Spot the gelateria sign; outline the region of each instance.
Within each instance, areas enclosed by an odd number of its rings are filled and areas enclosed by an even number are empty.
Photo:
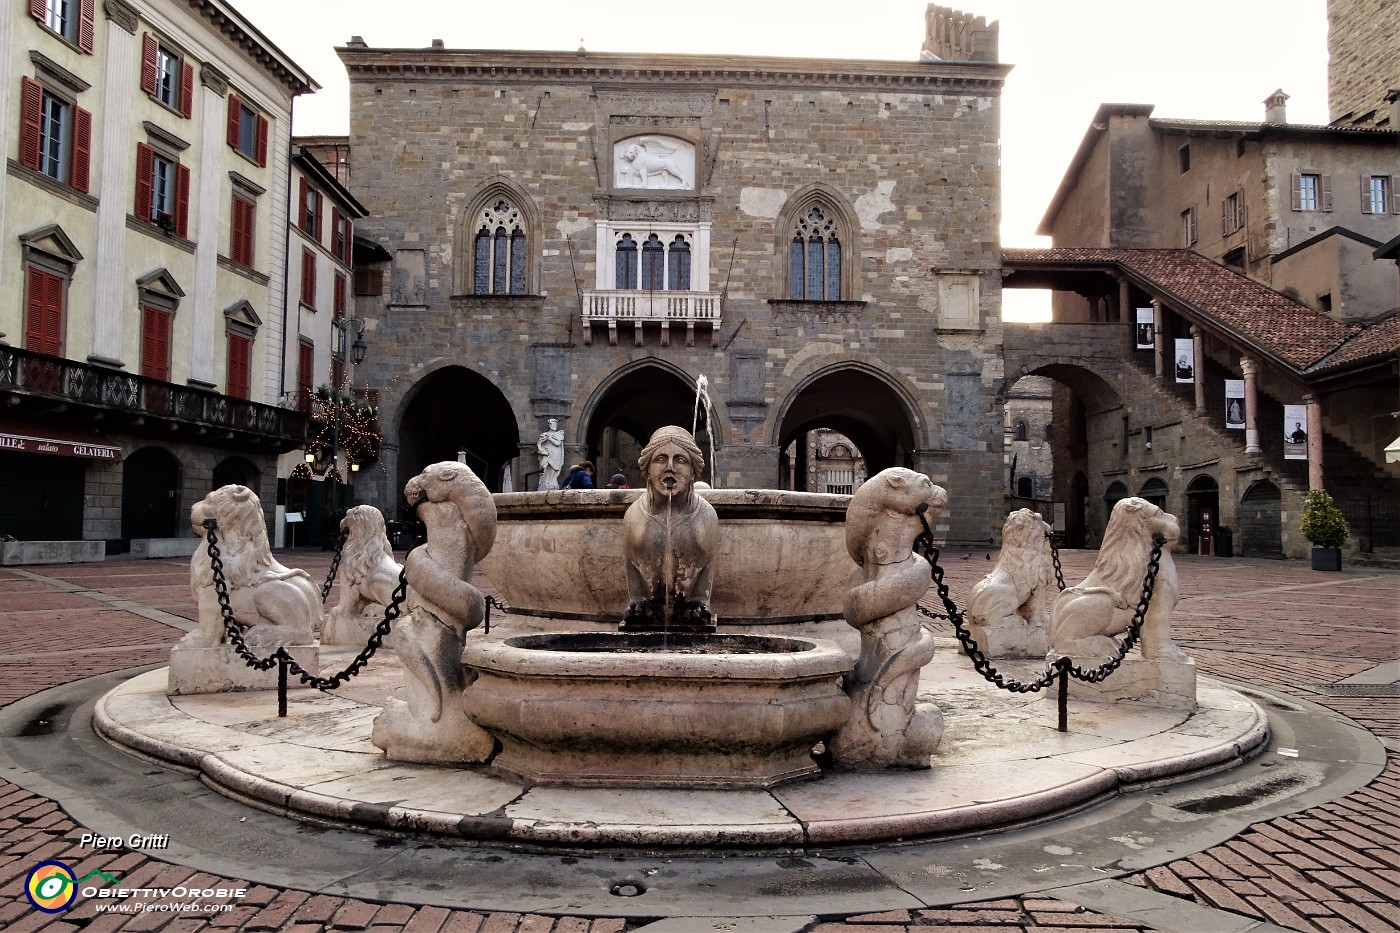
[[[86,438],[75,434],[43,428],[37,428],[0,422],[0,452],[16,452],[75,457],[92,460],[115,462],[121,459],[120,447],[98,438]]]

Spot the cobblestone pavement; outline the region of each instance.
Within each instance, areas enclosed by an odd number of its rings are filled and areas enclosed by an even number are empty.
[[[1336,933],[1400,931],[1400,701],[1335,684],[1400,658],[1400,573],[1357,569],[1335,574],[1314,572],[1297,562],[1177,557],[1183,596],[1177,615],[1177,635],[1205,673],[1296,695],[1352,717],[1387,742],[1388,760],[1384,773],[1368,787],[1331,803],[1254,825],[1222,845],[1127,878],[1124,887],[1179,907],[1178,920],[1154,927],[1132,918],[1095,912],[1048,893],[943,908],[799,920],[770,929],[883,933],[938,927],[972,931],[1138,931],[1270,928]],[[52,801],[0,780],[0,929],[21,933],[33,930],[296,931],[300,933],[365,929],[411,933],[618,933],[646,928],[647,920],[484,913],[359,900],[256,885],[242,899],[201,897],[200,905],[231,908],[202,915],[153,909],[133,914],[99,913],[97,899],[83,899],[71,910],[54,916],[32,910],[22,891],[28,870],[45,859],[67,859],[85,872],[100,869],[120,876],[123,887],[237,888],[246,883],[199,872],[131,851],[97,855],[78,845],[82,830]],[[0,705],[87,676],[159,662],[194,612],[184,561],[121,561],[85,565],[0,569]],[[983,553],[943,555],[954,597],[962,605],[972,585],[990,568]],[[321,552],[299,551],[282,555],[283,561],[323,578],[330,560]],[[1064,553],[1066,576],[1072,582],[1087,573],[1095,553]],[[687,932],[672,922],[665,933]]]

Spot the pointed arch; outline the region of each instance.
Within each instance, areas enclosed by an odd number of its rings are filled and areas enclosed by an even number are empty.
[[[455,293],[461,295],[539,295],[539,254],[543,235],[538,211],[532,198],[517,184],[504,174],[489,179],[466,204],[458,219],[456,233]]]
[[[852,220],[854,214],[848,202],[836,189],[823,183],[814,183],[795,192],[784,205],[778,216],[776,251],[780,258],[781,280],[780,298],[792,300],[821,301],[855,300],[860,247],[856,239],[858,227]]]

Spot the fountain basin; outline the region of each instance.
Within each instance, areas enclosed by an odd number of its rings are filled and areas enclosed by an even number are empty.
[[[820,774],[811,754],[814,745],[831,735],[846,719],[850,702],[840,685],[853,664],[840,647],[817,639],[730,634],[681,635],[576,632],[527,635],[470,643],[462,660],[477,677],[463,697],[468,716],[502,743],[492,767],[535,784],[616,787],[760,788]]]
[[[859,571],[844,546],[845,511],[852,497],[776,490],[705,490],[699,491],[716,510],[720,526],[710,606],[722,625],[775,625],[840,620],[843,601],[849,589],[860,582]],[[616,623],[628,601],[623,555],[623,513],[644,490],[608,490],[604,489],[495,494],[497,533],[493,551],[478,565],[514,611],[538,616]]]

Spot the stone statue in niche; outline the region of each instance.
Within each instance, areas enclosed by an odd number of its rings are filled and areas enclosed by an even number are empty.
[[[695,151],[693,145],[681,139],[659,136],[637,136],[623,140],[614,146],[614,187],[619,188],[694,190],[695,186]]]
[[[967,614],[968,627],[980,650],[988,657],[1025,658],[1042,658],[1048,649],[1047,629],[1053,605],[1058,593],[1049,538],[1050,528],[1040,515],[1029,509],[1019,509],[1009,514],[1004,524],[1002,547],[997,567],[972,589]]]
[[[895,767],[927,768],[944,732],[943,713],[934,705],[917,703],[921,668],[934,656],[934,638],[920,623],[916,605],[932,584],[928,562],[913,551],[913,543],[923,529],[920,514],[932,525],[947,502],[947,493],[922,474],[898,467],[887,469],[866,481],[853,495],[846,518],[846,550],[863,570],[864,582],[850,591],[843,610],[846,621],[861,632],[861,652],[846,690],[852,700],[851,716],[827,746],[835,765],[856,771]]]
[[[629,506],[624,516],[624,553],[629,601],[622,626],[623,631],[714,631],[716,622],[709,608],[712,581],[711,570],[718,543],[718,520],[714,507],[695,490],[706,463],[690,432],[674,425],[656,429],[638,460],[647,490]]]
[[[555,490],[559,488],[559,476],[562,469],[564,457],[564,432],[559,429],[557,419],[551,417],[548,421],[548,429],[539,435],[536,448],[541,472],[538,491]]]
[[[496,509],[489,490],[466,465],[449,461],[430,465],[406,484],[405,494],[426,529],[427,542],[410,553],[405,562],[408,584],[405,614],[393,626],[393,641],[404,671],[405,686],[387,701],[384,711],[374,720],[371,741],[391,759],[435,763],[482,762],[492,754],[495,740],[468,718],[461,697],[469,682],[461,660],[465,634],[482,622],[485,614],[485,597],[469,582],[476,563],[488,555],[496,535]]]
[[[213,519],[217,522],[217,543],[232,612],[245,644],[260,658],[285,645],[304,669],[317,670],[317,655],[313,633],[321,624],[320,592],[304,570],[286,568],[271,555],[262,505],[254,491],[239,485],[226,485],[209,493],[191,509],[191,524],[200,538],[191,560],[191,588],[199,606],[196,628],[179,639],[172,649],[169,682],[172,694],[214,693],[235,690],[276,688],[277,669],[261,672],[249,669],[228,641],[215,585],[204,520]]]
[[[401,566],[394,560],[382,513],[370,505],[359,505],[350,509],[340,523],[340,531],[347,535],[338,572],[340,601],[328,614],[321,640],[322,645],[344,645],[363,646],[383,619],[385,610],[399,581]]]

